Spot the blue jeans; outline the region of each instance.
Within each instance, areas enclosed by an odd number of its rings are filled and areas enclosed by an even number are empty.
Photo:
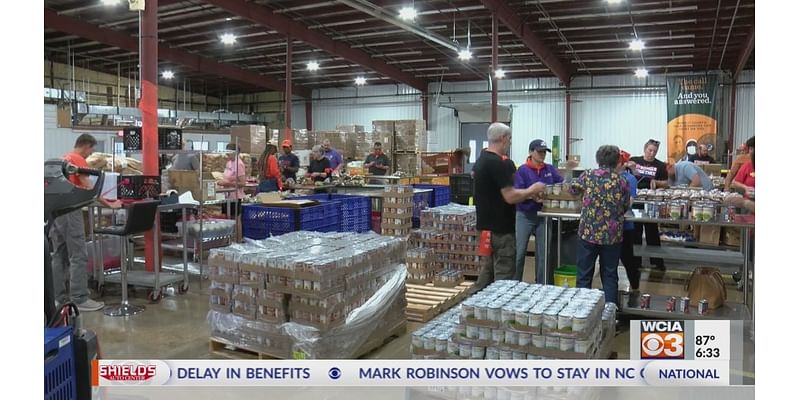
[[[274,178],[267,178],[269,179],[262,180],[259,184],[257,188],[256,193],[263,193],[274,192],[278,191],[278,187],[277,182]]]
[[[580,288],[591,288],[595,265],[598,255],[600,258],[600,275],[606,303],[618,303],[618,274],[617,270],[619,263],[621,248],[621,244],[607,245],[598,245],[579,239],[577,251],[577,286]]]
[[[544,251],[545,247],[544,238],[544,230],[546,226],[543,218],[538,217],[536,212],[518,212],[516,214],[516,264],[515,279],[521,281],[522,279],[529,238],[535,232],[536,242],[535,262],[536,276],[536,282],[544,285],[545,279],[545,270]]]

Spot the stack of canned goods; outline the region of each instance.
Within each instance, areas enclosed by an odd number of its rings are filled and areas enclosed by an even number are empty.
[[[434,281],[434,286],[438,286],[451,287],[457,286],[464,281],[464,276],[462,271],[449,269],[436,273]]]

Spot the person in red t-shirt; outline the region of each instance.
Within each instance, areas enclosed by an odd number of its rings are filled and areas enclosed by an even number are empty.
[[[55,218],[49,235],[52,243],[52,266],[54,290],[56,301],[60,304],[64,304],[70,301],[77,305],[78,309],[85,312],[101,310],[104,306],[103,302],[95,301],[89,298],[87,269],[88,263],[84,223],[82,210],[79,209]],[[86,158],[93,153],[97,142],[95,138],[88,134],[81,134],[76,141],[73,151],[63,156],[64,160],[80,168],[89,168]],[[92,188],[93,184],[86,175],[76,175],[67,178],[76,186],[87,188]],[[119,207],[119,203],[106,201],[100,197],[99,201],[111,207]],[[69,292],[66,287],[67,274],[69,278]]]
[[[749,151],[750,161],[746,162],[738,171],[732,183],[731,187],[744,192],[746,198],[750,199],[754,198],[755,184],[755,138],[751,137],[746,143]]]
[[[268,143],[258,162],[259,174],[260,182],[258,188],[258,193],[265,192],[271,192],[283,190],[282,174],[278,164],[277,151],[277,146]]]

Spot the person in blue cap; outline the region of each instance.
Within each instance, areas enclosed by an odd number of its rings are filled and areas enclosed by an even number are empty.
[[[543,237],[546,226],[537,214],[543,205],[534,199],[529,199],[516,205],[516,259],[515,280],[522,280],[528,242],[531,236],[535,231],[536,242],[535,263],[536,273],[536,282],[545,284],[545,262],[543,257],[545,246]],[[519,167],[514,179],[514,187],[520,189],[527,188],[531,185],[540,182],[547,185],[551,184],[562,183],[564,179],[553,165],[545,163],[546,154],[551,151],[544,140],[536,139],[529,143],[529,156],[526,162]],[[571,161],[567,164],[569,169],[577,167],[577,162]]]

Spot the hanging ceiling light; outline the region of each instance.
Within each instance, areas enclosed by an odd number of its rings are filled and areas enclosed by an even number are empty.
[[[638,78],[644,78],[648,76],[649,74],[648,70],[645,68],[637,68],[635,72],[635,76]]]
[[[319,63],[315,61],[309,61],[307,65],[307,70],[310,71],[317,71],[319,68]]]
[[[165,79],[173,79],[174,77],[174,72],[170,70],[164,70],[166,71],[162,71],[161,76]]]
[[[233,44],[236,42],[237,38],[234,34],[230,33],[225,33],[219,36],[222,43],[228,45]]]
[[[645,47],[645,42],[638,38],[636,38],[629,43],[629,49],[635,51],[642,51]]]
[[[402,8],[399,12],[399,18],[403,20],[409,21],[413,21],[416,18],[417,14],[417,10],[412,6],[407,6]]]
[[[605,0],[610,4],[618,4],[622,2],[624,0]]]
[[[495,78],[500,79],[504,78],[505,74],[505,71],[502,69],[497,69],[494,74]]]
[[[366,79],[362,76],[360,76],[355,78],[355,84],[358,85],[363,85],[366,83]]]
[[[472,57],[472,52],[468,49],[463,49],[458,52],[458,56],[459,60],[466,61],[470,60]]]
[[[119,4],[122,1],[120,0],[101,0],[102,3],[107,6],[111,6]]]

